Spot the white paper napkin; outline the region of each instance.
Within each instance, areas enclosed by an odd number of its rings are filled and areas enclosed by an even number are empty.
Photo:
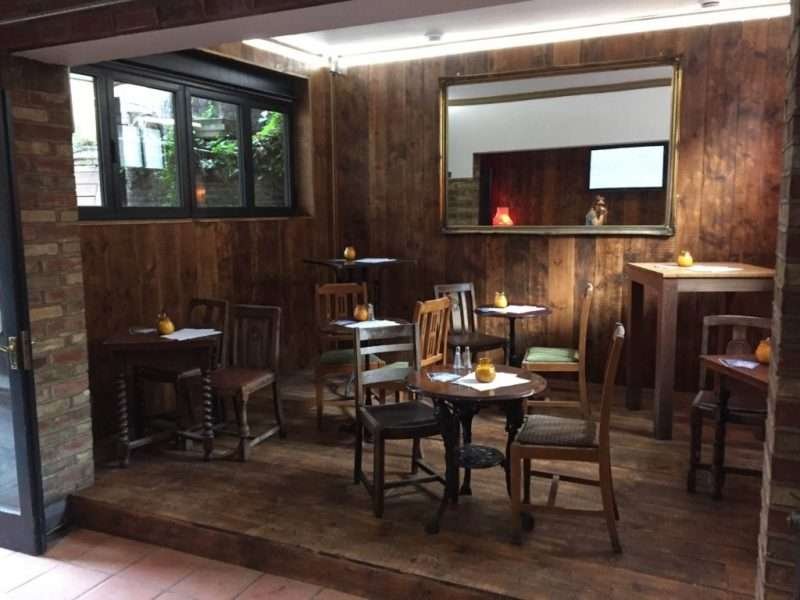
[[[184,341],[216,335],[221,335],[220,331],[213,329],[182,328],[170,334],[162,336],[163,338],[178,341]]]
[[[502,314],[522,314],[530,312],[544,311],[546,308],[541,306],[531,305],[510,305],[505,308],[488,307],[480,309],[480,312],[488,312]]]
[[[345,326],[348,328],[354,328],[363,329],[395,326],[399,324],[398,322],[390,320],[370,320],[349,324]]]
[[[491,382],[487,383],[479,382],[476,378],[473,372],[455,381],[456,384],[463,385],[482,392],[521,384],[528,383],[528,379],[522,378],[512,373],[497,372],[495,379]]]

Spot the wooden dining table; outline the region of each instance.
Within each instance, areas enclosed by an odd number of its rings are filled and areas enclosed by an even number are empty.
[[[624,272],[629,284],[627,319],[626,327],[628,336],[626,355],[626,407],[630,410],[637,410],[641,408],[643,374],[645,370],[643,360],[648,348],[654,345],[655,355],[653,426],[654,438],[662,440],[671,440],[673,425],[673,401],[677,331],[678,295],[682,293],[723,293],[728,304],[730,295],[736,293],[769,292],[773,290],[775,273],[774,269],[740,263],[727,262],[699,263],[689,267],[680,267],[675,263],[646,262],[642,263],[626,263]],[[646,340],[643,323],[645,288],[653,290],[657,296],[657,323],[655,340]],[[700,327],[699,321],[693,326]]]
[[[117,456],[121,467],[128,467],[133,449],[175,437],[177,431],[169,431],[145,434],[143,424],[143,399],[137,395],[129,393],[129,383],[133,378],[135,368],[149,366],[174,368],[182,371],[199,370],[201,390],[203,399],[203,415],[201,432],[195,437],[204,444],[204,459],[209,460],[213,447],[213,397],[209,373],[215,367],[219,336],[214,335],[180,341],[167,339],[155,333],[134,333],[126,332],[107,338],[103,343],[104,349],[110,353],[115,371],[115,385],[118,426],[117,443]],[[130,413],[134,408],[135,422],[131,424]]]
[[[524,379],[525,383],[483,391],[479,391],[467,386],[451,382],[434,381],[429,375],[436,373],[469,374],[467,369],[456,370],[449,366],[435,365],[410,373],[405,383],[409,389],[433,401],[435,414],[440,426],[445,447],[446,481],[445,492],[436,514],[425,526],[428,533],[438,533],[442,518],[448,506],[456,505],[460,494],[471,495],[471,469],[482,469],[502,465],[506,475],[506,486],[510,490],[510,473],[507,458],[510,446],[524,419],[524,404],[526,400],[544,396],[548,388],[547,381],[541,376],[522,369],[503,365],[496,366],[497,373],[510,373]],[[484,408],[493,405],[502,406],[506,416],[507,444],[504,452],[493,447],[471,444],[472,419]],[[460,468],[465,468],[464,485],[459,486]],[[459,433],[463,433],[463,446],[461,441]]]
[[[731,381],[742,383],[764,394],[765,403],[769,385],[769,365],[759,364],[753,368],[738,366],[731,366],[727,361],[734,360],[742,360],[751,363],[758,363],[754,355],[702,355],[700,359],[703,366],[716,375],[718,383],[717,393],[718,397],[717,424],[714,442],[714,455],[711,467],[713,486],[712,497],[717,499],[721,498],[726,469],[724,465],[725,454],[725,429],[726,415],[731,394]],[[746,469],[746,474],[755,474]]]

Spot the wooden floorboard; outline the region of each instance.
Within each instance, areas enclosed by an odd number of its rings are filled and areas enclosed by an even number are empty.
[[[626,412],[620,394],[612,422],[612,463],[621,517],[619,528],[624,554],[612,554],[603,520],[549,515],[538,516],[535,531],[525,536],[522,547],[510,544],[512,523],[501,469],[473,472],[473,497],[462,497],[457,509],[448,513],[438,536],[425,534],[424,523],[434,512],[441,487],[430,483],[425,494],[410,487],[390,491],[383,520],[374,519],[365,489],[352,484],[352,436],[341,431],[348,402],[326,406],[326,432],[316,433],[311,388],[306,374],[297,374],[282,385],[289,422],[289,438],[269,441],[256,448],[249,463],[222,461],[204,463],[192,454],[180,454],[167,448],[137,451],[128,470],[98,467],[95,485],[72,499],[73,516],[84,525],[208,555],[291,576],[313,580],[359,594],[382,598],[445,597],[731,599],[750,594],[754,587],[759,513],[759,480],[729,476],[723,502],[710,500],[706,476],[701,473],[698,495],[685,492],[688,440],[685,400],[678,404],[674,441],[653,441],[649,411]],[[731,428],[728,456],[730,463],[759,466],[761,445],[748,431]],[[476,418],[473,440],[503,447],[503,417],[487,411]],[[557,502],[563,506],[598,507],[598,489],[561,483]],[[407,467],[410,444],[394,443],[389,447],[389,471],[395,475]],[[426,460],[442,468],[442,445],[436,439],[425,442]],[[590,468],[543,463],[535,467],[591,476]],[[548,482],[536,478],[533,490],[538,501],[546,498]],[[371,450],[365,449],[365,465],[371,465]]]

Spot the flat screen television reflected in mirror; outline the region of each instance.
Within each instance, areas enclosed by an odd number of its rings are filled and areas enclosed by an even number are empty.
[[[589,190],[660,189],[665,187],[667,163],[667,143],[636,145],[591,149],[590,157]]]

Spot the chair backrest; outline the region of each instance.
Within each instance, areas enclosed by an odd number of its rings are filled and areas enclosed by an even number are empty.
[[[352,319],[355,305],[367,303],[367,283],[330,283],[316,285],[315,305],[317,324],[322,329],[334,320]]]
[[[205,298],[192,298],[189,303],[187,326],[193,328],[212,328],[222,332],[217,349],[217,357],[216,364],[221,365],[227,365],[228,355],[229,317],[229,303],[225,300]]]
[[[231,366],[242,368],[271,370],[277,374],[279,365],[280,332],[281,308],[276,306],[234,305],[231,309],[232,326],[231,339]]]
[[[731,338],[726,343],[724,349],[720,348],[725,354],[749,354],[753,352],[752,342],[748,338],[748,333],[753,330],[757,330],[762,334],[771,332],[771,319],[767,317],[761,317],[741,315],[709,315],[704,318],[701,345],[701,354],[710,354],[710,333],[713,328],[731,327]],[[706,389],[707,375],[705,368],[701,366],[699,384],[699,389]],[[724,331],[720,328],[720,335]]]
[[[356,364],[355,369],[355,398],[357,407],[365,404],[368,392],[366,386],[392,382],[401,382],[405,380],[409,373],[420,368],[419,343],[419,331],[416,323],[412,323],[378,328],[354,328],[353,339],[353,345]],[[401,366],[396,363],[373,369],[366,370],[371,355],[387,354],[388,353],[398,353],[407,355],[408,361]]]
[[[419,327],[419,344],[420,363],[422,367],[445,362],[447,354],[447,343],[450,321],[450,300],[446,297],[425,301],[418,301],[415,306],[414,321]]]
[[[611,412],[615,391],[615,383],[622,349],[625,337],[625,329],[621,323],[616,323],[613,333],[610,346],[605,369],[601,401],[599,436],[599,445],[601,449],[609,449],[609,437]]]
[[[594,287],[590,281],[585,284],[579,322],[579,327],[578,354],[582,364],[586,364],[589,319],[593,297]]]
[[[475,307],[475,292],[473,283],[458,283],[456,284],[440,284],[434,286],[434,297],[439,298],[446,297],[450,299],[451,305],[451,310],[450,331],[454,333],[467,333],[475,331],[477,328],[476,316],[474,311]]]

